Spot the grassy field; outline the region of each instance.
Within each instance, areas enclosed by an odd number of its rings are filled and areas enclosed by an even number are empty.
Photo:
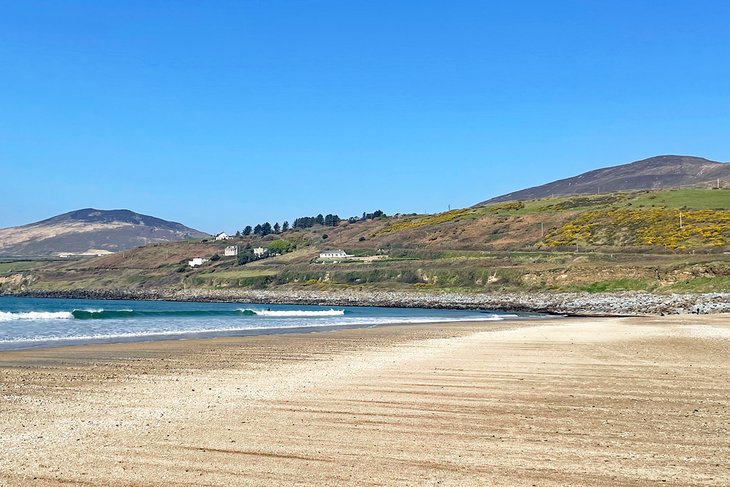
[[[484,206],[479,208],[495,214],[524,215],[549,212],[576,211],[582,211],[598,209],[642,208],[659,207],[681,209],[730,209],[730,189],[713,190],[697,189],[675,189],[677,190],[647,191],[589,195],[580,195],[519,202],[498,203]]]
[[[212,273],[200,273],[195,276],[204,279],[239,279],[253,277],[257,277],[274,275],[278,272],[274,269],[270,269],[258,267],[244,266],[244,268],[240,269],[225,271],[219,271]]]
[[[16,272],[26,271],[34,269],[43,264],[41,261],[14,261],[12,262],[0,262],[0,274],[6,274]]]
[[[678,190],[670,190],[651,193],[645,192],[639,193],[631,202],[633,206],[646,207],[662,207],[680,209],[722,209],[726,210],[730,208],[730,190],[726,189],[718,190],[684,189]]]

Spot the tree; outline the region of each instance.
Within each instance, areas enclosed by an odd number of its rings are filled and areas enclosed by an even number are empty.
[[[255,260],[255,256],[253,250],[250,246],[246,246],[237,256],[237,261],[238,265],[244,265],[254,260]]]
[[[245,236],[249,236],[252,232],[252,227],[249,225],[247,225],[243,230],[242,234]]]
[[[282,232],[285,232],[289,230],[289,222],[285,220],[282,226]]]
[[[321,225],[330,226],[337,226],[341,219],[338,215],[334,214],[328,214],[326,217],[320,214],[315,217],[302,217],[295,219],[292,228],[297,229],[304,229],[309,228],[317,224]],[[282,230],[286,232],[286,229]]]
[[[386,217],[387,215],[381,210],[376,210],[375,212],[371,213],[363,213],[363,215],[362,220],[366,220],[370,219],[370,220],[382,217]]]
[[[236,232],[235,236],[236,238],[240,238],[242,235],[241,236],[241,232],[240,230]]]
[[[278,222],[277,221],[274,225],[273,229],[274,233],[279,234],[281,230],[281,228]]]
[[[261,225],[261,235],[264,236],[268,235],[272,233],[272,227],[270,223],[269,222],[265,222],[265,223]]]
[[[337,215],[329,214],[327,215],[326,215],[324,219],[324,223],[326,226],[330,226],[334,227],[335,226],[339,223],[340,219]]]
[[[262,233],[262,225],[258,224],[254,227],[253,232],[253,234],[256,235],[261,235]]]
[[[290,251],[292,247],[292,243],[288,240],[283,239],[279,239],[272,242],[267,247],[269,252],[273,254],[282,254],[286,253]]]

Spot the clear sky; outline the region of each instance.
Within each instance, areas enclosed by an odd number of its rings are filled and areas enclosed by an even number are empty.
[[[388,213],[433,212],[471,205],[496,195],[598,168],[661,154],[697,155],[720,161],[730,161],[730,2],[691,0],[458,1],[336,0],[138,1],[0,0],[0,227],[24,224],[78,208],[127,209],[181,222],[206,232],[235,231],[245,225],[331,212],[345,217],[380,208]]]

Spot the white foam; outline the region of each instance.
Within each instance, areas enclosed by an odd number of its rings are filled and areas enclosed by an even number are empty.
[[[70,341],[92,341],[122,339],[149,338],[171,336],[237,332],[250,331],[288,329],[299,329],[329,327],[335,326],[329,323],[322,323],[322,324],[263,326],[225,327],[183,329],[169,330],[155,330],[144,332],[135,332],[103,333],[90,335],[51,336],[21,337],[9,339],[0,339],[0,344],[46,343]],[[359,324],[343,324],[336,327],[345,327],[362,326]]]
[[[280,317],[319,317],[338,316],[342,316],[345,314],[345,310],[337,310],[333,309],[327,310],[271,310],[249,309],[242,309],[241,311],[253,311],[257,316]]]
[[[37,312],[33,311],[29,312],[6,312],[0,311],[0,321],[30,320],[47,320],[70,319],[74,318],[72,312]]]

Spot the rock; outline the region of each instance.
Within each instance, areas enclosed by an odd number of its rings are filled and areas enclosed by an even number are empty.
[[[445,309],[480,309],[502,311],[534,312],[567,315],[594,316],[626,316],[698,313],[717,313],[730,312],[730,293],[678,294],[667,295],[635,292],[615,293],[426,293],[407,291],[366,291],[257,290],[235,289],[216,290],[198,289],[161,289],[127,290],[88,289],[84,290],[52,291],[28,290],[9,294],[17,296],[63,298],[95,299],[200,301],[209,302],[240,302],[264,304],[300,304],[305,305],[409,307]]]

